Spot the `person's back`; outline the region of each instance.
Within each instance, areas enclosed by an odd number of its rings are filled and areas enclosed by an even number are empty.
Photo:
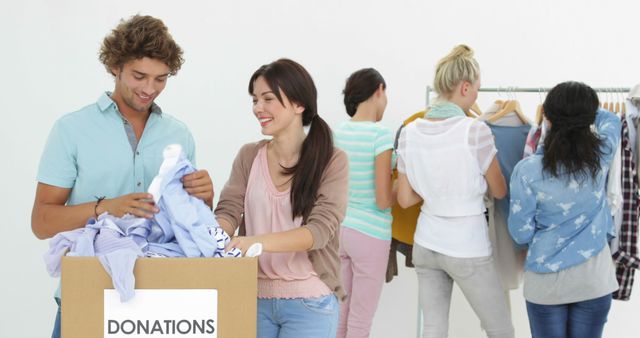
[[[419,282],[419,295],[420,305],[423,310],[424,337],[446,337],[448,330],[450,298],[454,280],[460,288],[478,316],[489,337],[513,337],[514,333],[506,301],[491,254],[491,244],[489,240],[484,212],[483,196],[488,187],[491,194],[498,199],[504,197],[507,189],[495,155],[496,151],[490,129],[483,123],[467,118],[464,112],[475,102],[480,84],[479,66],[470,48],[461,44],[437,64],[434,83],[439,100],[427,113],[424,119],[415,120],[401,131],[398,143],[398,203],[405,208],[424,200],[415,234],[412,256]]]
[[[347,214],[342,226],[348,226],[356,229],[360,227],[357,221],[350,222],[349,218],[351,213],[366,212],[390,222],[391,218],[389,208],[380,209],[376,200],[376,194],[375,167],[376,157],[385,151],[389,151],[393,144],[393,134],[391,130],[378,122],[360,121],[346,121],[333,130],[335,146],[346,152],[349,159],[350,176],[349,181],[349,204]],[[389,225],[379,226],[381,234],[376,234],[377,237],[386,238],[390,229]],[[389,162],[389,168],[393,168],[393,163]],[[366,228],[362,231],[370,230]]]
[[[549,92],[543,106],[545,121],[550,127],[545,138],[544,145],[538,148],[536,154],[521,161],[515,166],[510,185],[511,198],[508,230],[516,243],[528,246],[524,279],[524,291],[531,330],[533,337],[567,337],[595,338],[601,336],[611,304],[612,292],[618,289],[615,273],[607,240],[613,236],[615,231],[605,189],[607,174],[621,136],[620,119],[611,113],[598,109],[599,102],[595,91],[582,83],[566,82],[558,85]],[[591,126],[595,121],[595,134]]]
[[[515,189],[530,192],[533,198],[527,199],[513,198],[510,205],[513,228],[512,236],[520,243],[525,243],[525,239],[532,233],[534,227],[542,231],[534,233],[535,243],[529,245],[530,256],[537,259],[528,259],[527,264],[529,270],[543,273],[556,271],[561,267],[568,267],[581,263],[593,253],[601,250],[606,241],[599,240],[597,247],[589,238],[603,238],[612,228],[613,223],[606,196],[606,175],[598,175],[594,178],[579,179],[567,177],[550,178],[543,173],[542,154],[535,154],[518,163],[514,171],[514,177],[518,177],[519,181],[514,181]],[[525,220],[526,214],[522,209],[528,209],[529,200],[537,203],[535,221],[529,218]],[[575,255],[570,258],[564,255],[562,259],[556,259],[557,255],[565,252],[566,245],[572,242],[575,249]],[[589,227],[591,223],[604,225],[596,230]],[[603,160],[611,157],[603,155]],[[603,163],[606,167],[609,163]]]
[[[346,152],[349,160],[349,196],[347,212],[340,231],[340,252],[342,279],[348,297],[341,305],[340,318],[336,337],[368,337],[384,281],[389,254],[391,235],[391,206],[395,200],[391,180],[394,163],[393,152],[393,131],[380,123],[387,103],[386,84],[379,72],[372,68],[365,68],[351,74],[347,80],[343,93],[346,112],[352,118],[341,124],[334,132],[335,145]]]
[[[399,148],[406,154],[405,169],[414,189],[419,194],[428,202],[423,205],[423,212],[437,216],[450,217],[476,215],[484,213],[484,205],[482,199],[487,188],[487,183],[483,176],[496,153],[491,147],[480,148],[483,144],[490,145],[485,126],[471,118],[463,117],[454,117],[438,121],[422,119],[416,121],[405,127],[406,131],[399,140]],[[420,175],[421,171],[429,174]],[[479,136],[485,139],[478,140]]]

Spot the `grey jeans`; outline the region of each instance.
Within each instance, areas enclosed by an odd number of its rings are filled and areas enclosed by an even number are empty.
[[[464,294],[480,321],[489,338],[514,338],[514,331],[505,296],[492,256],[473,258],[458,258],[444,255],[414,244],[413,249],[413,262],[417,274],[419,286],[419,299],[423,314],[423,338],[444,338],[448,336],[449,313],[453,283],[455,281]]]

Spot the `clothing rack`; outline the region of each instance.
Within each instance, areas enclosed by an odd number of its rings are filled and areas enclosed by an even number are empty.
[[[503,93],[508,96],[509,94],[516,93],[538,93],[540,94],[549,92],[552,88],[548,87],[490,87],[488,88],[480,88],[478,92],[488,92]],[[626,93],[630,92],[630,87],[600,87],[598,88],[592,88],[598,93]],[[418,338],[422,337],[422,310],[420,306],[419,299],[418,302],[417,334]],[[430,98],[432,93],[435,92],[433,87],[427,85],[426,90],[426,108],[430,108]]]
[[[538,93],[540,94],[548,92],[553,88],[547,87],[495,87],[493,88],[480,88],[478,92],[492,92],[508,94],[513,93]],[[592,88],[598,93],[628,93],[631,89],[627,87],[601,87],[599,88]],[[434,92],[434,88],[430,86],[426,86],[426,108],[430,107],[430,97],[432,92]]]

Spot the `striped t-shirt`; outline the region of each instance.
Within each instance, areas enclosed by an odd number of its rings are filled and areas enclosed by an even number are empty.
[[[393,149],[394,136],[392,130],[376,122],[364,121],[347,121],[334,130],[334,140],[336,146],[347,153],[349,161],[349,189],[347,213],[342,225],[379,239],[391,240],[391,208],[380,210],[376,204],[375,181],[375,157],[385,151]],[[393,154],[390,166],[395,166],[395,154]]]

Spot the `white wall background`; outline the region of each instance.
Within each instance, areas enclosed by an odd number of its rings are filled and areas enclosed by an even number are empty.
[[[298,61],[310,71],[318,87],[320,112],[332,126],[347,118],[340,97],[345,78],[354,70],[369,66],[377,68],[387,80],[389,103],[383,124],[396,128],[406,116],[424,108],[426,85],[432,80],[435,63],[457,43],[472,45],[481,65],[483,86],[551,86],[565,80],[581,80],[595,87],[631,86],[640,81],[639,53],[640,5],[637,1],[549,1],[428,1],[408,0],[386,1],[274,1],[85,1],[3,0],[0,4],[0,141],[4,148],[0,168],[0,206],[3,234],[0,238],[0,337],[48,337],[56,308],[51,296],[57,282],[46,274],[41,256],[47,248],[47,242],[37,240],[30,231],[30,213],[34,195],[36,170],[46,137],[55,119],[96,100],[102,91],[114,88],[111,79],[97,59],[100,42],[119,19],[137,13],[153,15],[163,19],[185,52],[186,62],[178,76],[172,79],[158,102],[165,110],[189,124],[198,144],[198,165],[209,170],[218,191],[227,179],[233,157],[243,143],[260,138],[259,125],[252,116],[246,81],[258,66],[284,56]],[[371,337],[416,337],[417,282],[413,270],[401,269],[399,277],[385,286]],[[636,291],[631,302],[614,302],[604,337],[637,337],[640,291]],[[450,337],[481,337],[479,323],[459,291],[454,292]],[[521,290],[512,292],[512,305],[517,337],[530,336]],[[518,94],[525,110],[532,116],[540,99],[537,94]],[[484,107],[500,95],[482,92],[479,102]]]

